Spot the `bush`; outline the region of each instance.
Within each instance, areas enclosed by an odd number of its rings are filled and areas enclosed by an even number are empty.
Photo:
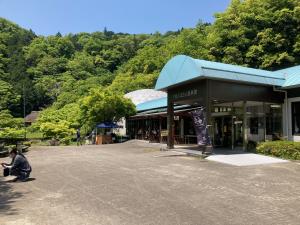
[[[72,140],[72,137],[68,136],[69,137],[65,137],[61,139],[60,138],[60,142],[65,145],[70,145]]]
[[[57,143],[61,142],[62,143],[67,145],[70,144],[70,141],[73,136],[76,132],[76,130],[72,128],[70,128],[68,123],[66,122],[60,121],[60,123],[54,123],[46,122],[41,124],[40,127],[40,131],[43,133],[44,137],[48,139],[53,139],[50,141],[50,145],[58,145]]]
[[[286,159],[300,160],[300,142],[284,141],[274,141],[270,142],[264,142],[258,145],[257,149],[257,153],[274,156]]]
[[[17,139],[24,138],[25,131],[26,130],[17,128],[13,128],[5,127],[7,128],[0,129],[0,138],[5,139]]]

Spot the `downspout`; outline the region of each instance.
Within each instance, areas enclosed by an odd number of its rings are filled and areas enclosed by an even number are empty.
[[[289,118],[290,116],[288,114],[288,97],[287,92],[286,90],[278,89],[274,86],[273,85],[273,90],[274,92],[278,92],[285,93],[285,115],[286,113],[285,119],[286,129],[287,141],[289,138]]]

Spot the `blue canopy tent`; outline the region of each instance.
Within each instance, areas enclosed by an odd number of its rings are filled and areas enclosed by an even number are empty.
[[[121,126],[113,122],[103,122],[101,123],[96,125],[96,137],[98,133],[97,130],[98,128],[103,129],[110,129],[123,128],[123,126]]]
[[[111,122],[102,122],[104,123],[97,124],[96,127],[97,128],[111,129],[116,128],[123,128],[123,126],[121,126],[115,123]]]

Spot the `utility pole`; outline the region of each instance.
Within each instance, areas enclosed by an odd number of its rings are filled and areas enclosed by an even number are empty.
[[[24,135],[24,136],[25,141],[27,137],[25,136],[27,135],[26,132],[27,134],[26,127],[26,123],[25,119],[26,115],[26,102],[25,89],[25,85],[23,82],[23,111],[24,125],[24,132],[25,130]]]

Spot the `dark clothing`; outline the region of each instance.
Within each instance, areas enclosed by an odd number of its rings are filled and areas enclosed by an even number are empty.
[[[80,140],[81,134],[80,136],[80,131],[78,129],[76,135],[78,140],[79,138]]]
[[[24,155],[22,154],[17,154],[12,161],[10,171],[10,175],[13,175],[18,177],[18,179],[23,180],[24,180],[29,177],[32,170],[32,169],[28,161]]]

